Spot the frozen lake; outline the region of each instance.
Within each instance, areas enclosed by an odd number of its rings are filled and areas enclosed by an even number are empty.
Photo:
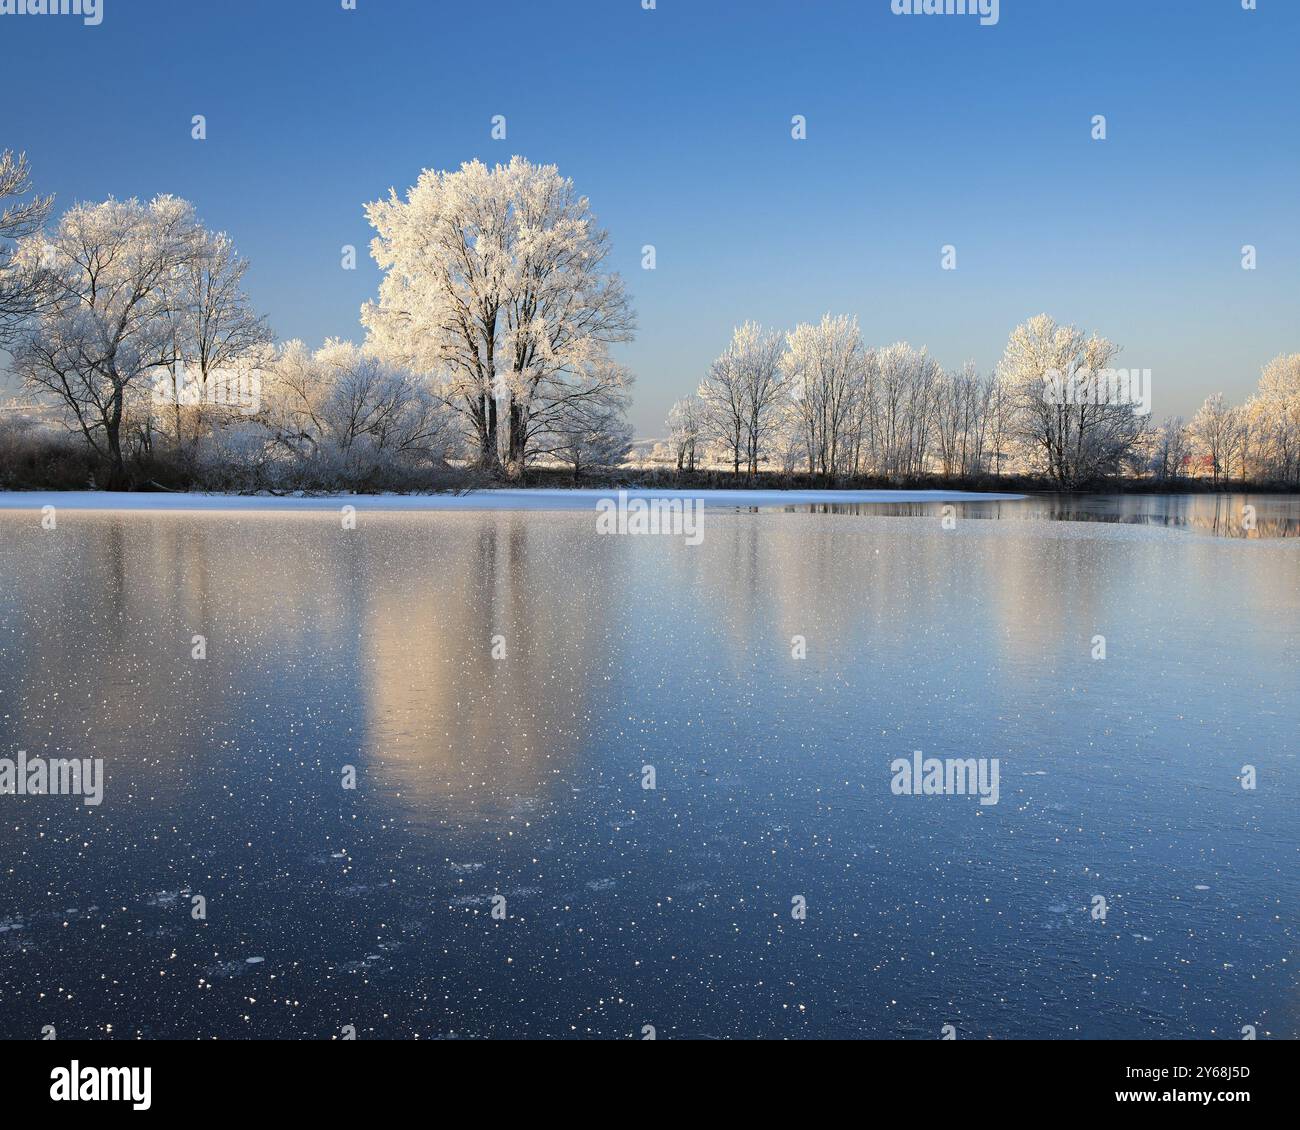
[[[710,509],[700,545],[672,536],[597,536],[590,509],[364,509],[348,531],[332,509],[106,513],[62,507],[51,531],[34,509],[0,511],[0,758],[103,758],[106,775],[101,805],[72,796],[0,796],[0,1036],[231,1037],[591,1037],[822,1037],[995,1038],[1220,1038],[1300,1036],[1297,947],[1300,900],[1300,505],[1295,498],[1136,497],[963,503],[946,529],[938,502],[811,503]],[[967,796],[898,796],[890,766],[919,749],[926,757],[999,759],[998,804]]]

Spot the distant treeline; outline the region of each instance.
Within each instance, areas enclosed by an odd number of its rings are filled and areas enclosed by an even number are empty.
[[[1278,356],[1263,368],[1257,393],[1241,406],[1228,406],[1221,395],[1210,396],[1189,424],[1174,416],[1157,425],[1150,414],[1153,396],[1151,370],[1117,368],[1118,345],[1042,314],[1013,329],[996,369],[981,375],[972,363],[947,371],[926,351],[902,342],[875,349],[861,339],[856,318],[828,316],[784,334],[749,322],[737,328],[726,351],[712,364],[695,395],[677,402],[669,414],[666,458],[684,472],[722,464],[738,477],[777,467],[788,474],[800,469],[823,484],[866,482],[1032,482],[1060,491],[1155,480],[1159,489],[1202,479],[1300,487],[1300,354]]]

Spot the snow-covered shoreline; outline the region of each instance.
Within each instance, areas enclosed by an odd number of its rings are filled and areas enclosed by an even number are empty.
[[[484,489],[461,494],[280,496],[183,493],[67,492],[52,491],[0,492],[0,510],[39,510],[48,504],[62,510],[130,512],[243,511],[332,511],[349,504],[359,511],[592,510],[599,499],[618,497],[617,489]],[[933,490],[882,490],[860,491],[811,490],[679,490],[633,489],[626,491],[627,498],[698,499],[709,508],[752,507],[777,507],[789,505],[920,502],[924,503],[1011,501],[1023,499],[1025,495]]]

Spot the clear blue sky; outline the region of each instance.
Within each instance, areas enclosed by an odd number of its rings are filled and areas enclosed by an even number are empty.
[[[336,0],[107,0],[99,28],[69,17],[0,16],[6,94],[0,105],[0,146],[28,151],[40,189],[57,193],[58,203],[169,192],[193,199],[207,224],[228,231],[252,264],[248,287],[280,338],[361,337],[358,309],[378,285],[362,203],[413,183],[421,169],[520,155],[559,166],[593,202],[639,310],[639,337],[621,355],[639,375],[633,419],[641,436],[659,435],[669,403],[692,390],[736,323],[749,317],[784,328],[829,311],[858,314],[867,342],[926,344],[944,365],[994,365],[1014,324],[1042,310],[1121,342],[1123,364],[1153,370],[1154,414],[1189,413],[1212,390],[1243,399],[1272,355],[1300,350],[1300,1],[1264,0],[1250,13],[1236,0],[1003,0],[997,27],[966,17],[893,16],[888,0],[661,0],[652,12],[634,0],[362,0],[349,12]],[[1091,141],[1090,117],[1108,115],[1109,140]],[[1258,245],[1259,270],[1241,270],[1241,245]],[[208,141],[190,140],[191,115],[207,115]],[[942,245],[957,246],[958,271],[940,271]],[[358,246],[358,270],[340,269],[341,245]],[[492,115],[508,116],[508,140],[490,140]],[[808,140],[790,139],[791,115],[807,116]],[[640,270],[640,248],[652,243],[659,269]]]

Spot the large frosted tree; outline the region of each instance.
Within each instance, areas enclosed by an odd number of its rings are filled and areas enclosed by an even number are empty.
[[[583,198],[554,166],[540,166],[518,157],[491,168],[476,160],[453,172],[425,170],[403,200],[396,192],[367,206],[367,216],[379,235],[372,241],[372,255],[386,273],[376,299],[361,310],[373,347],[390,360],[444,379],[448,402],[463,415],[482,466],[519,466],[531,455],[530,445],[548,431],[545,418],[577,396],[589,401],[607,386],[612,404],[622,395],[623,384],[610,381],[609,346],[632,338],[633,317],[621,278],[608,268],[609,241]]]

